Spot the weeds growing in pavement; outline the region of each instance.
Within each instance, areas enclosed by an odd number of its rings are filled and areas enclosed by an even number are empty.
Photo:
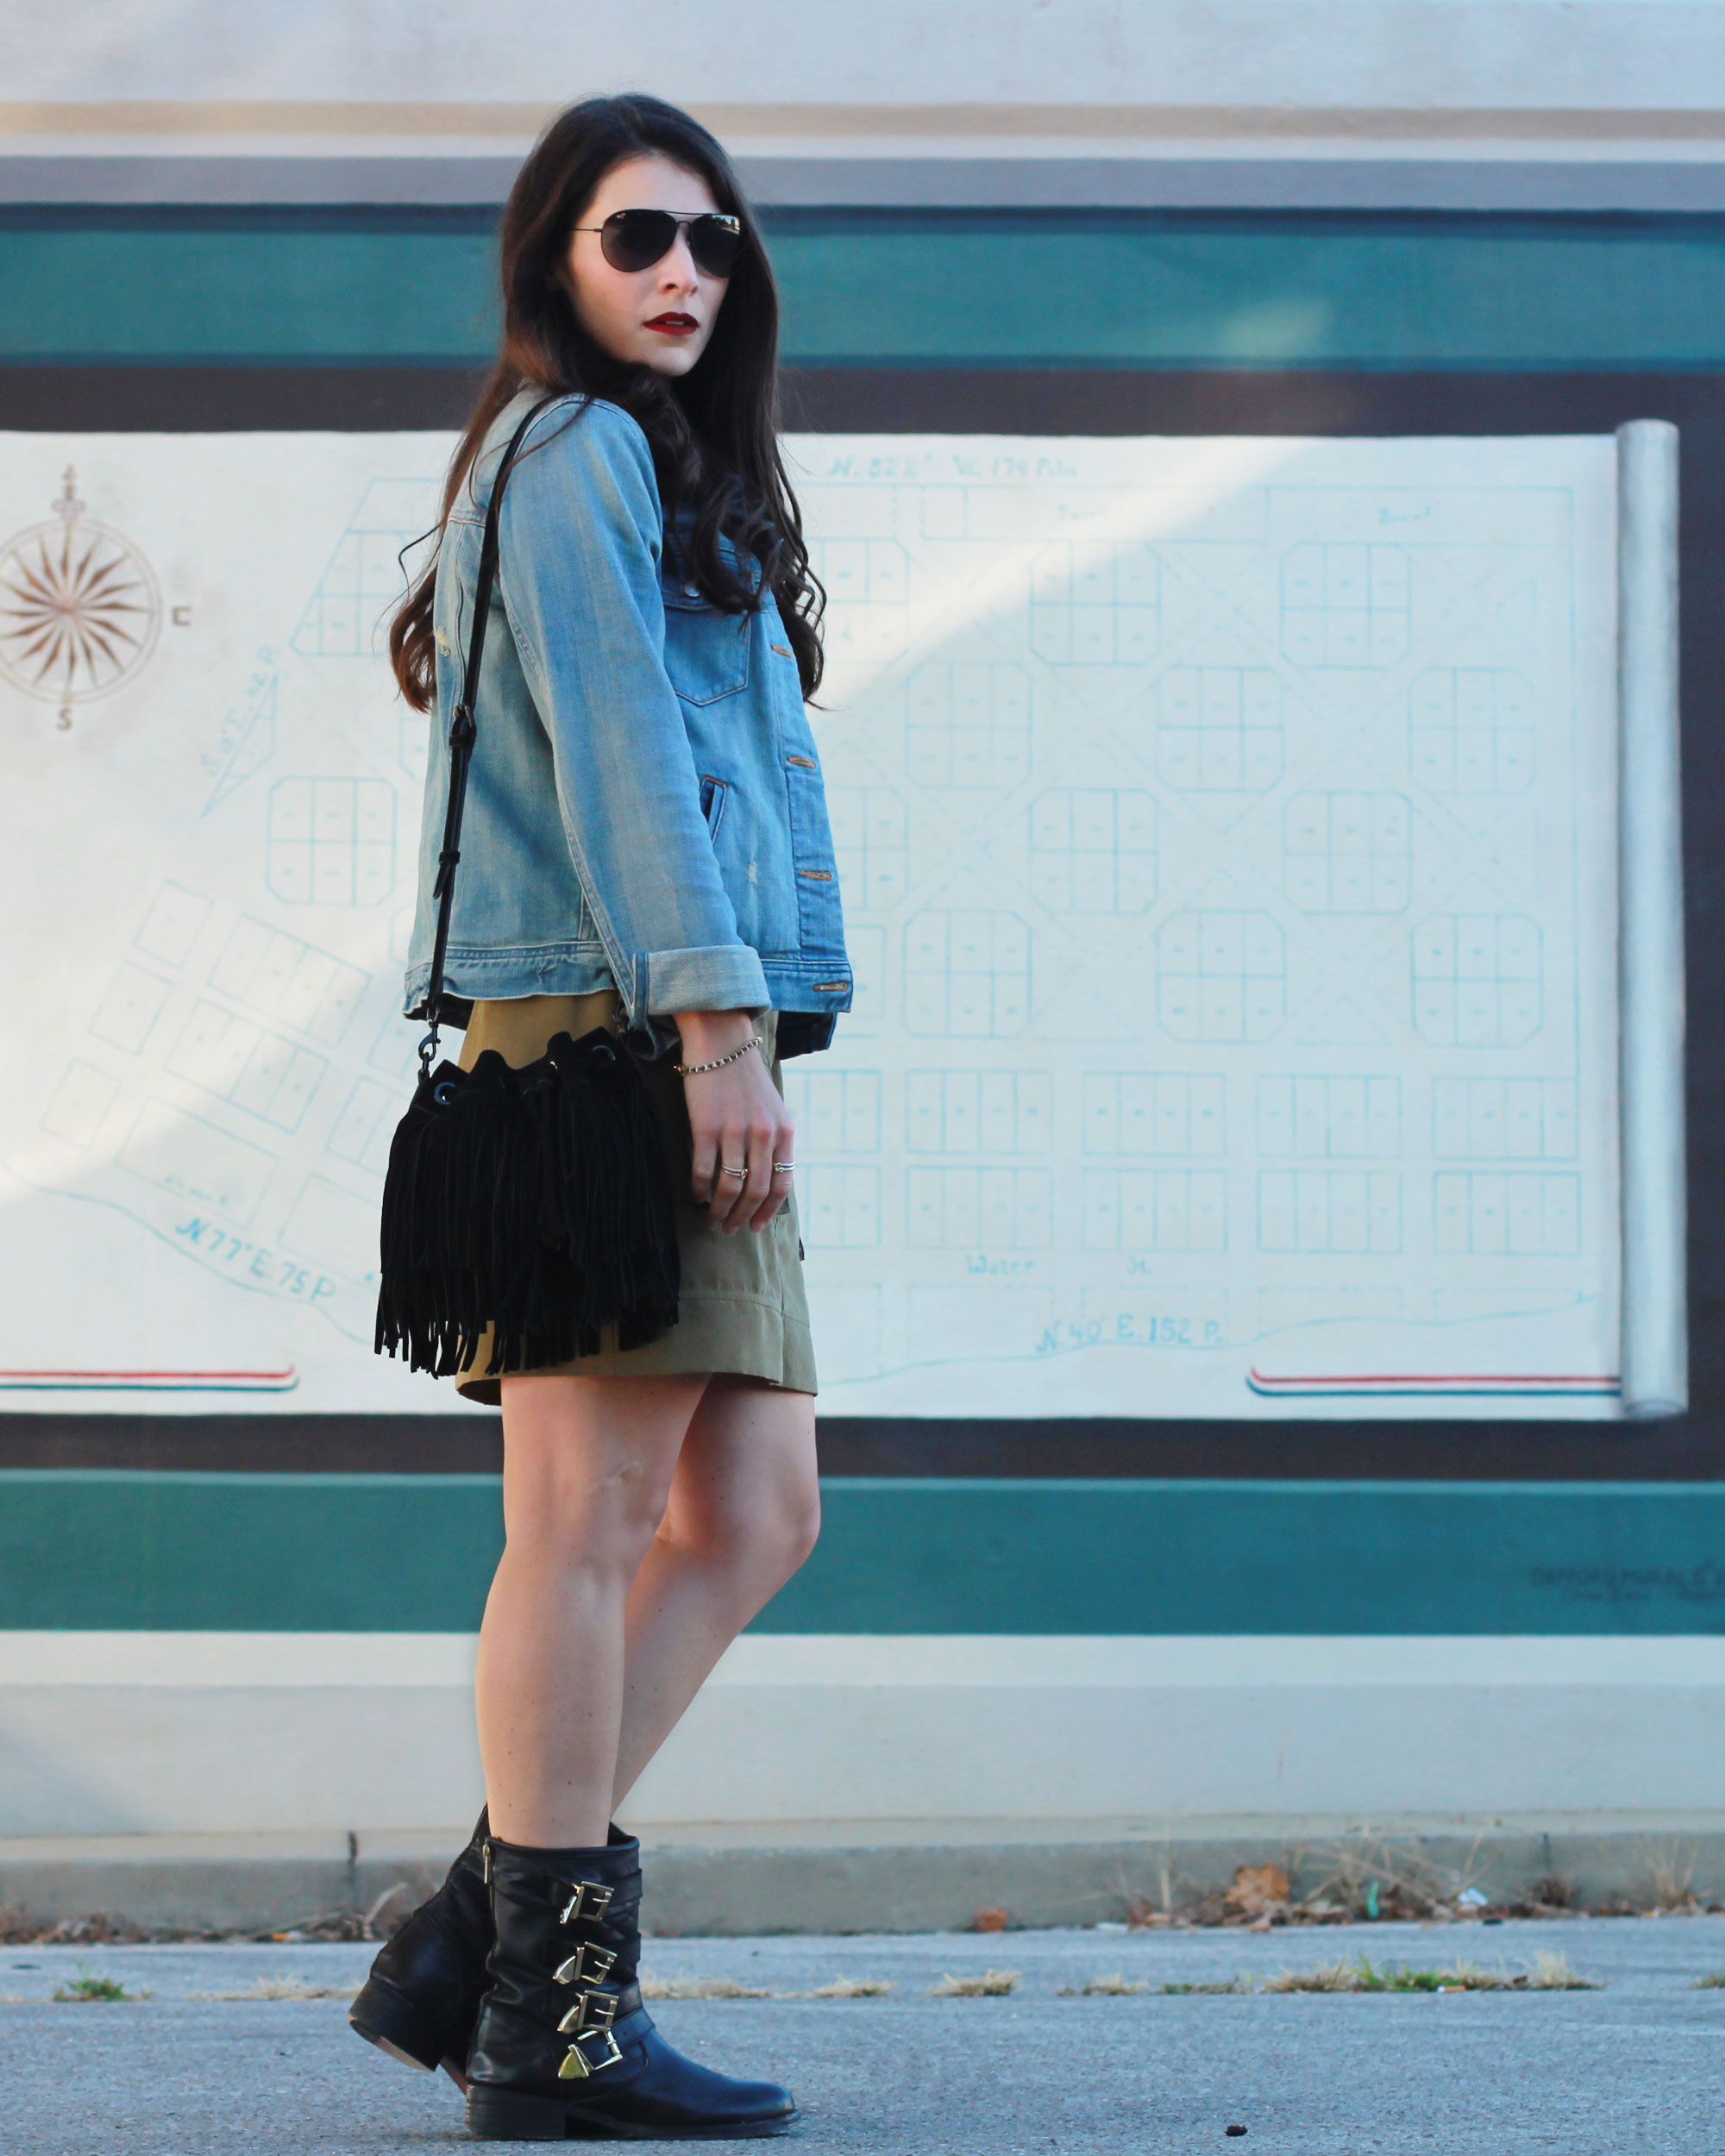
[[[148,1990],[128,1991],[122,1982],[108,1977],[89,1976],[80,1963],[78,1975],[55,1988],[51,1996],[53,2001],[60,2002],[135,2002],[150,1996]]]
[[[1262,1989],[1268,1992],[1424,1993],[1520,1990],[1575,1990],[1603,1988],[1577,1974],[1563,1953],[1537,1952],[1531,1971],[1486,1971],[1475,1963],[1458,1959],[1448,1968],[1419,1968],[1391,1963],[1379,1968],[1364,1957],[1344,1958],[1307,1971],[1284,1971],[1264,1980]]]
[[[1350,1991],[1362,1988],[1358,1980],[1359,1971],[1356,1965],[1345,1957],[1332,1963],[1320,1964],[1312,1971],[1302,1972],[1285,1970],[1264,1980],[1263,1989],[1273,1992],[1330,1992]]]
[[[1725,1989],[1725,1971],[1716,1971],[1705,1974],[1695,1979],[1691,1988],[1704,1989]]]
[[[1156,1987],[1157,1993],[1161,1996],[1230,1995],[1247,1992],[1255,1988],[1250,1979],[1235,1978],[1214,1982],[1169,1982]]]
[[[891,1992],[894,1988],[893,1980],[853,1979],[840,1977],[827,1984],[815,1988],[808,1996],[819,1999],[843,1999],[881,1996]]]
[[[1130,1981],[1120,1971],[1093,1977],[1078,1987],[1061,1987],[1058,1996],[1119,1996],[1141,1995],[1149,1990],[1148,1983]]]
[[[1645,1890],[1653,1914],[1672,1914],[1694,1912],[1700,1905],[1691,1888],[1697,1852],[1695,1846],[1674,1842],[1665,1848],[1651,1851],[1644,1860],[1642,1871]]]
[[[932,1997],[961,1997],[1007,1996],[1014,1990],[1021,1972],[989,1968],[979,1976],[955,1977],[950,1974],[944,1975],[939,1983],[929,1988],[927,1995]]]

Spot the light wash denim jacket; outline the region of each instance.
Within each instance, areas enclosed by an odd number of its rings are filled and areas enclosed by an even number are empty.
[[[638,1045],[656,1053],[675,1038],[667,1016],[679,1010],[778,1009],[781,1055],[825,1047],[852,989],[820,767],[781,619],[770,593],[755,614],[723,615],[681,573],[665,529],[648,442],[637,423],[616,405],[564,398],[536,418],[509,477],[501,509],[497,592],[485,646],[445,978],[446,1012],[472,1000],[618,988]],[[443,536],[435,589],[437,698],[419,849],[418,897],[405,991],[408,1014],[423,1015],[436,918],[431,895],[448,793],[448,736],[470,631],[486,512],[502,449],[533,399],[524,393],[500,415],[456,500]]]

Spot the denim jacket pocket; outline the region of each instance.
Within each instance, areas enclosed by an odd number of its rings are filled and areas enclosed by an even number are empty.
[[[716,842],[719,832],[729,789],[728,782],[703,773],[699,778],[701,812],[706,822],[710,837]]]
[[[724,615],[711,605],[694,586],[668,572],[661,582],[665,610],[664,665],[677,695],[686,702],[705,705],[743,691],[749,681],[750,615]]]

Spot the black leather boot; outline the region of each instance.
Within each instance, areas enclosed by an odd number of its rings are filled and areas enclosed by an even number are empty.
[[[605,1849],[529,1850],[492,1839],[486,1845],[496,1945],[468,2065],[467,2129],[479,2140],[520,2140],[575,2138],[737,2139],[782,2133],[798,2117],[792,2095],[779,2084],[731,2079],[686,2059],[660,2036],[643,2005],[637,1982],[641,1882],[637,1842],[616,1840]]]
[[[482,1809],[472,1839],[455,1860],[441,1887],[381,1948],[348,2017],[354,2031],[402,2063],[434,2071],[441,2062],[464,2090],[467,2057],[487,1977],[486,1965],[493,1936],[482,1852],[489,1817]]]

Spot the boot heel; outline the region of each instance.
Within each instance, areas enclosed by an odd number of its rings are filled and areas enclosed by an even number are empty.
[[[440,2061],[440,2034],[414,2005],[375,1976],[367,1982],[349,2008],[348,2020],[356,2033],[402,2063],[435,2072]]]
[[[508,2141],[565,2139],[565,2106],[557,2101],[476,2085],[468,2090],[465,2124],[469,2135],[474,2139]]]

